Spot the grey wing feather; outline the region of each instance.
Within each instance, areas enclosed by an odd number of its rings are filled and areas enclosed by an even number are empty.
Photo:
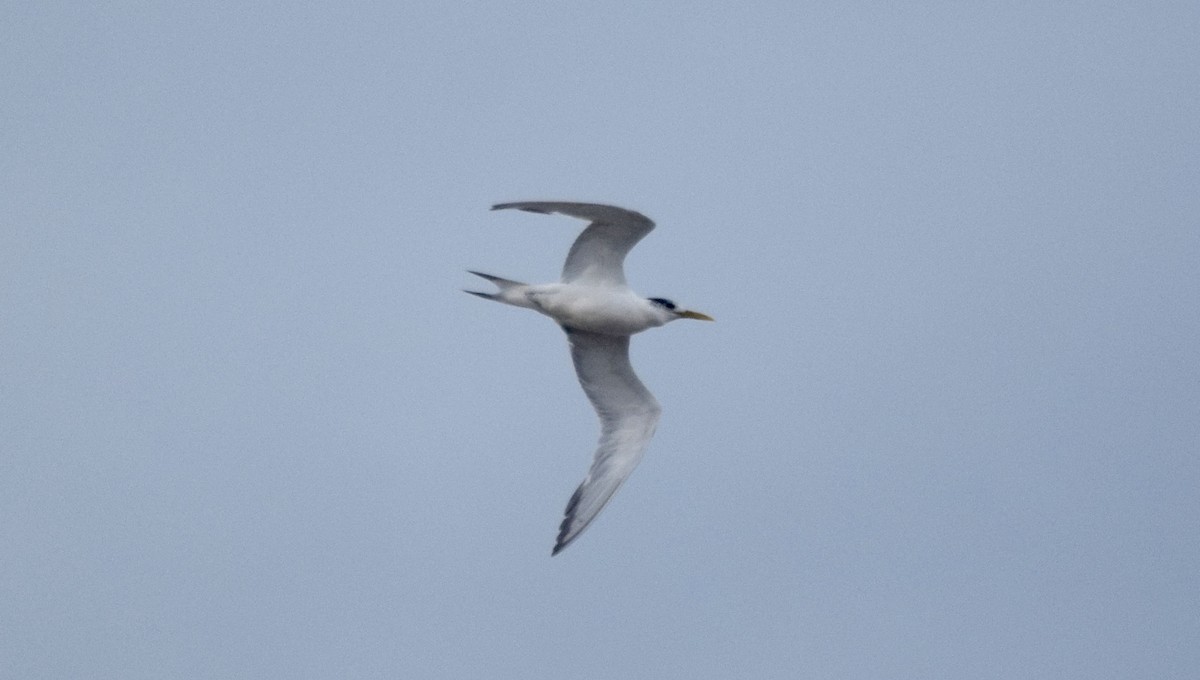
[[[625,285],[623,263],[626,255],[654,226],[654,222],[640,213],[611,205],[564,202],[535,202],[498,203],[491,209],[496,210],[513,208],[529,212],[544,214],[556,213],[592,221],[572,245],[563,268],[562,282],[584,281],[590,283]]]
[[[597,515],[640,461],[645,447],[653,435],[661,413],[659,403],[635,375],[629,360],[629,336],[610,336],[567,329],[572,357],[580,383],[601,420],[601,433],[598,448],[587,476],[568,502],[553,553],[557,554],[579,535]]]

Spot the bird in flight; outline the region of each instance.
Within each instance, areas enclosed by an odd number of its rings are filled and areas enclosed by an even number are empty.
[[[714,320],[705,314],[680,308],[668,298],[641,298],[627,286],[622,264],[628,252],[654,228],[654,222],[637,212],[609,205],[566,202],[516,202],[493,205],[493,210],[513,209],[542,214],[560,214],[590,221],[570,248],[559,283],[531,285],[473,271],[469,272],[497,285],[497,292],[464,291],[483,298],[534,310],[553,318],[566,332],[578,380],[601,420],[601,434],[589,473],[568,501],[552,555],[567,547],[594,519],[639,462],[660,418],[660,405],[635,374],[629,360],[630,335],[679,319]]]

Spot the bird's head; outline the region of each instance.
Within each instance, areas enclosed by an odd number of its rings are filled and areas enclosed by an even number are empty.
[[[656,307],[664,311],[667,316],[667,320],[672,320],[684,318],[691,319],[709,321],[715,321],[711,316],[698,312],[689,310],[679,309],[673,301],[663,298],[649,298],[649,302]]]

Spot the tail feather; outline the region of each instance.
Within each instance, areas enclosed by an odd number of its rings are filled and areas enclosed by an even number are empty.
[[[532,307],[525,295],[528,285],[524,283],[474,271],[468,270],[472,274],[483,278],[496,285],[499,290],[493,293],[465,290],[463,291],[481,298],[523,307]]]
[[[498,300],[498,295],[490,293],[469,290],[463,289],[463,292],[477,296],[485,299],[494,300]]]
[[[523,286],[527,284],[479,272],[471,270],[467,272],[480,277],[493,283],[503,290],[516,286]]]

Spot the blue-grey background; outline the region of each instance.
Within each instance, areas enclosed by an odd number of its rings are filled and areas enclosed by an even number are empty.
[[[0,28],[0,670],[2,678],[1182,678],[1200,667],[1200,13],[1196,2],[778,3],[79,3],[5,2]],[[594,200],[640,209],[660,223],[626,263],[635,289],[711,313],[717,324],[677,323],[636,338],[633,363],[664,405],[664,420],[643,464],[595,525],[560,557],[548,556],[561,510],[587,468],[598,429],[573,376],[561,332],[541,316],[462,295],[471,268],[531,282],[553,280],[580,224],[564,218],[486,212],[492,202],[524,199]]]

